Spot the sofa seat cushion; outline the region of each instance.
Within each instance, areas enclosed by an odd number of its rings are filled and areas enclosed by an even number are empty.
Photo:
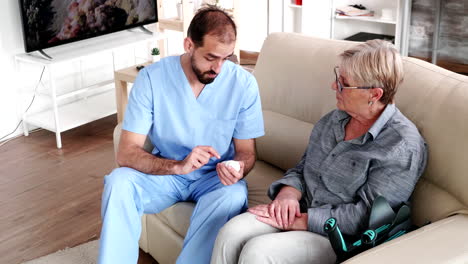
[[[456,215],[451,217],[443,219],[423,227],[403,236],[366,251],[348,260],[345,263],[373,264],[378,263],[466,263],[468,256],[468,215]]]
[[[156,217],[168,226],[178,234],[183,237],[185,237],[187,231],[190,224],[190,220],[195,204],[191,202],[179,202],[157,214],[151,215],[147,217]]]

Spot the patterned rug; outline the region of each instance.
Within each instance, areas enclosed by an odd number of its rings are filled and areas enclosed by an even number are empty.
[[[67,248],[63,250],[58,251],[49,255],[45,256],[29,261],[22,263],[25,264],[97,264],[98,249],[99,245],[98,240],[94,240],[77,246],[72,248]]]

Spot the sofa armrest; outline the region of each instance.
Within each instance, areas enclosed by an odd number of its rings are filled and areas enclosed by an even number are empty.
[[[118,123],[116,127],[114,129],[113,135],[114,153],[115,158],[116,156],[119,145],[120,138],[122,127],[122,123]]]
[[[387,263],[468,263],[468,215],[456,215],[451,217],[443,219],[423,227],[396,239],[366,251],[350,259],[344,263],[351,264],[355,263],[364,264]]]
[[[149,251],[149,247],[147,235],[147,222],[146,215],[142,215],[142,231],[139,243],[140,247],[143,251],[148,253]],[[119,145],[120,138],[122,127],[122,123],[119,123],[114,129],[113,135],[114,151],[114,157],[116,157],[117,152]],[[152,145],[148,138],[147,137],[144,147],[146,151],[151,152],[152,146]],[[116,167],[120,167],[119,166],[116,161]]]

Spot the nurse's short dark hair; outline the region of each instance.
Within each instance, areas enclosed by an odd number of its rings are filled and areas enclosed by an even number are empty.
[[[195,44],[196,47],[200,47],[203,46],[203,40],[205,35],[211,35],[217,37],[220,42],[229,44],[230,43],[235,42],[237,34],[236,26],[233,20],[229,14],[222,9],[212,5],[207,6],[199,9],[193,18],[188,28],[187,37],[190,37]]]

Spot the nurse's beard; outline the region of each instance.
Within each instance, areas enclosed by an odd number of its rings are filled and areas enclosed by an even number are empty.
[[[196,66],[193,58],[192,56],[191,61],[192,69],[196,75],[199,82],[206,85],[212,83],[217,76],[217,75],[216,72],[212,71],[212,70],[204,72],[202,73]],[[205,75],[209,75],[208,74],[216,75],[215,77],[205,77]]]

